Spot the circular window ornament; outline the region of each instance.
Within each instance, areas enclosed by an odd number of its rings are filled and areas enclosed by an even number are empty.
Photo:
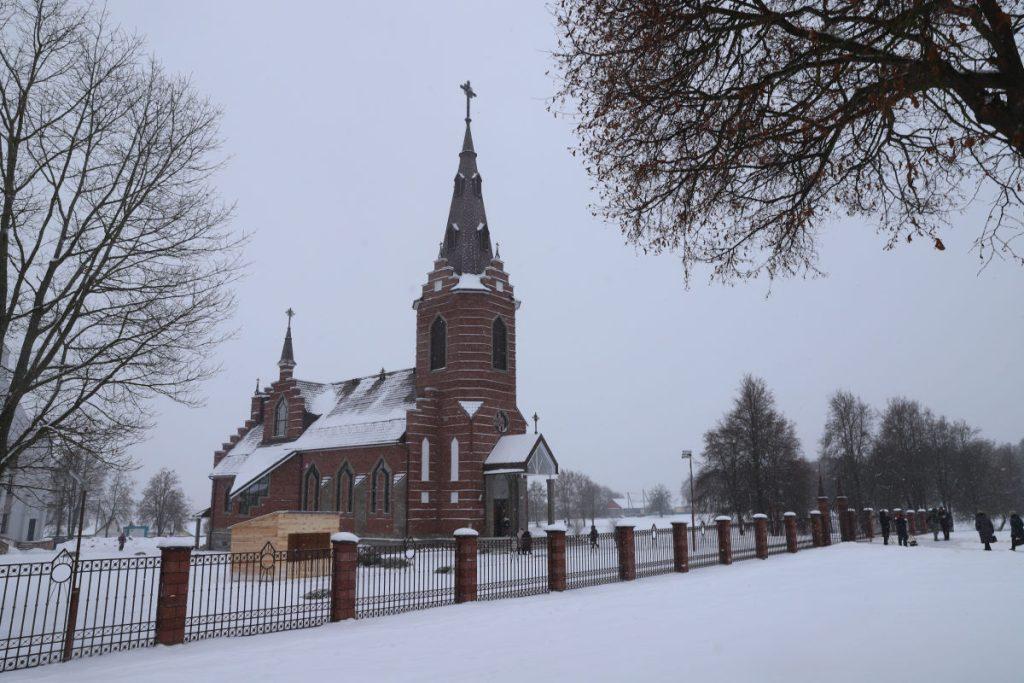
[[[494,425],[498,433],[503,434],[508,432],[510,425],[510,419],[508,413],[503,410],[499,410],[495,413],[494,420]]]
[[[410,560],[414,559],[415,555],[416,554],[414,549],[412,548],[407,548],[404,553],[406,560]]]

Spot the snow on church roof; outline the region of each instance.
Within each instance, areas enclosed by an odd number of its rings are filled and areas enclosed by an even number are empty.
[[[530,474],[548,474],[553,475],[558,473],[558,466],[542,435],[526,434],[502,435],[486,459],[484,465],[486,472],[491,473],[510,471],[518,471]]]
[[[262,445],[263,424],[253,427],[226,455],[214,469],[210,476],[235,476],[231,494],[236,494],[283,462],[295,452],[395,443],[401,439],[406,429],[406,411],[415,408],[415,380],[413,368],[333,383],[319,383],[297,380],[297,385],[305,403],[306,411],[319,416],[295,441]]]

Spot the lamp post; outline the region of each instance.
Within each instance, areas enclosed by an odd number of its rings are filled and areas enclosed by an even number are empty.
[[[693,471],[692,462],[693,458],[691,450],[683,450],[681,454],[681,458],[689,461],[690,479],[689,478],[690,490],[691,524],[692,545],[696,545],[696,539],[695,535],[696,531],[695,520],[695,514],[693,488]]]

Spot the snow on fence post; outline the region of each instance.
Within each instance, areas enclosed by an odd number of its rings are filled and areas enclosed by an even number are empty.
[[[675,572],[688,572],[688,526],[686,521],[680,522],[672,521],[673,547],[673,567]]]
[[[755,554],[758,559],[767,559],[768,555],[767,522],[767,515],[760,513],[753,515],[755,530]]]
[[[454,533],[456,544],[455,571],[455,603],[462,603],[477,600],[477,558],[478,532],[470,528],[459,528]]]
[[[548,562],[547,568],[548,572],[549,591],[566,591],[566,528],[564,524],[559,523],[546,526]]]
[[[827,536],[824,530],[821,510],[812,510],[810,513],[811,520],[812,542],[813,547],[821,547],[826,544]]]
[[[359,538],[354,534],[347,532],[338,532],[331,535],[332,555],[331,594],[330,622],[335,622],[355,618],[356,587],[358,546]]]
[[[184,642],[189,585],[190,559],[194,540],[190,538],[168,538],[157,542],[161,552],[161,562],[155,624],[156,642],[163,645],[180,644]]]
[[[619,576],[620,580],[625,581],[635,580],[636,575],[635,562],[635,553],[634,528],[632,524],[620,522],[616,524],[615,532],[615,536],[618,558]]]
[[[731,541],[731,517],[727,515],[722,515],[715,518],[718,536],[719,564],[728,565],[732,564]]]
[[[868,507],[863,510],[863,528],[865,537],[870,541],[873,541],[874,535],[874,514],[872,508]]]
[[[796,553],[798,548],[797,539],[796,513],[791,511],[784,512],[784,522],[786,538],[787,552],[792,553]]]

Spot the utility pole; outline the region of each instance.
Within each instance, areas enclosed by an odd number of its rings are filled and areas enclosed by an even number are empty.
[[[681,458],[689,461],[689,472],[690,476],[689,480],[690,488],[691,525],[692,547],[694,547],[696,543],[695,509],[694,504],[693,481],[693,469],[692,462],[693,458],[691,450],[682,450]]]

